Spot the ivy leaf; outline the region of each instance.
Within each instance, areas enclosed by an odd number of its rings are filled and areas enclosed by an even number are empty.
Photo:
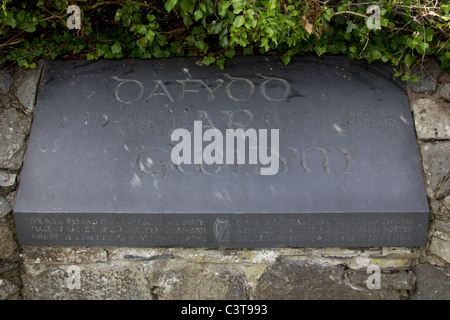
[[[147,26],[142,24],[138,24],[136,27],[136,32],[139,34],[145,34],[147,31]]]
[[[120,43],[117,40],[114,45],[111,48],[111,52],[114,54],[118,54],[122,52],[122,48]]]
[[[433,38],[434,34],[434,30],[430,29],[426,29],[425,31],[426,39],[428,42],[431,42]]]
[[[377,50],[373,50],[371,53],[371,56],[373,60],[377,60],[382,58],[382,54]]]
[[[276,8],[277,0],[269,0],[266,6],[269,10],[274,10]]]
[[[281,58],[285,66],[287,66],[289,63],[291,59],[291,56],[287,55],[286,56],[282,56]]]
[[[226,57],[230,59],[234,57],[235,55],[235,51],[234,49],[230,49],[230,50],[225,51],[225,53],[224,53]]]
[[[12,17],[7,17],[7,24],[11,26],[13,28],[15,28],[17,25],[17,20]]]
[[[203,16],[203,11],[199,9],[197,10],[195,10],[194,15],[194,17],[196,21],[200,20]]]
[[[180,6],[183,11],[188,12],[192,14],[194,13],[194,7],[193,0],[183,0],[180,2]]]
[[[195,42],[195,46],[199,49],[200,52],[205,52],[207,51],[209,46],[202,40]]]
[[[209,28],[210,33],[214,34],[218,34],[222,31],[223,27],[223,26],[222,22],[216,23],[217,22],[213,22],[210,26],[210,30]]]
[[[188,14],[183,17],[183,22],[186,26],[188,29],[192,23],[192,16]]]
[[[218,14],[222,17],[224,17],[226,15],[231,4],[231,2],[229,1],[225,1],[219,6],[218,10]]]
[[[22,29],[29,33],[32,33],[36,31],[36,26],[34,25],[31,25],[27,26],[22,28]]]
[[[207,66],[208,66],[213,63],[215,62],[215,58],[211,56],[205,56],[202,61],[203,64]]]
[[[422,42],[417,48],[417,50],[420,54],[424,54],[427,48],[429,48],[429,44],[425,42]]]
[[[216,59],[216,65],[223,70],[225,66],[226,59],[224,58],[219,58],[221,59]]]
[[[347,26],[346,33],[351,33],[353,30],[358,28],[357,25],[356,25],[351,21],[347,21]]]
[[[228,36],[225,35],[220,37],[219,42],[220,47],[225,48],[229,45],[229,40]]]
[[[330,22],[333,15],[334,15],[334,11],[331,7],[330,9],[328,9],[324,12],[323,17],[323,18],[329,22]]]
[[[137,44],[140,48],[144,48],[146,47],[148,43],[148,39],[146,37],[142,37],[144,38],[141,38],[137,40]]]
[[[410,68],[410,67],[414,61],[415,59],[415,57],[410,54],[407,54],[404,59],[404,62],[407,67]]]
[[[151,43],[153,42],[155,36],[155,32],[152,30],[148,30],[145,36],[147,40]]]
[[[244,24],[245,20],[244,16],[242,15],[240,15],[234,18],[236,19],[234,20],[233,25],[235,28],[239,28],[240,27]]]
[[[165,7],[166,11],[170,12],[175,6],[177,4],[178,0],[169,0],[165,2]]]

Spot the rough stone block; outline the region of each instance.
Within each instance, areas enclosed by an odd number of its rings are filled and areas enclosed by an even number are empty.
[[[444,233],[448,236],[450,237],[450,223],[445,223],[447,222],[441,221],[436,220],[431,223],[431,227],[437,231]]]
[[[8,72],[0,71],[0,94],[4,94],[8,93],[11,85],[12,79]]]
[[[415,66],[411,71],[412,76],[419,76],[420,80],[416,83],[409,81],[407,82],[409,86],[413,92],[431,94],[436,90],[437,82],[439,78],[441,72],[439,63],[434,60],[429,60]]]
[[[254,299],[296,300],[312,299],[314,300],[333,299],[339,300],[354,299],[400,299],[400,296],[383,290],[373,290],[353,285],[345,274],[344,268],[337,266],[332,266],[325,264],[319,264],[303,261],[295,261],[287,259],[280,259],[275,264],[268,268],[261,278],[253,294]],[[367,278],[371,275],[367,274]]]
[[[450,269],[446,268],[442,268],[436,267],[429,265],[424,264],[418,266],[414,268],[417,280],[416,281],[416,289],[411,296],[410,299],[415,300],[450,300]]]
[[[19,253],[18,252],[18,248],[14,236],[14,222],[11,214],[0,219],[0,260],[11,261],[17,261]]]
[[[450,102],[450,83],[446,83],[440,90],[440,97],[445,100],[445,101]]]
[[[416,279],[415,275],[412,271],[408,270],[403,270],[403,271],[391,273],[386,273],[384,272],[380,273],[380,289],[392,291],[401,294],[406,298],[408,291],[412,291],[415,287],[415,283]],[[359,287],[367,287],[367,280],[370,274],[366,273],[355,273],[351,272],[348,276],[352,284]]]
[[[24,263],[30,264],[34,263],[55,264],[77,264],[86,263],[107,262],[107,254],[106,250],[99,248],[72,248],[50,247],[24,247],[22,250],[21,257]]]
[[[8,214],[12,211],[12,209],[8,202],[4,197],[0,196],[0,218],[2,218]]]
[[[0,279],[0,300],[15,300],[19,298],[20,294],[20,288],[11,281],[7,279],[1,278]]]
[[[167,261],[154,261],[148,268],[148,275],[153,288],[153,294],[160,300],[240,300],[247,299],[247,286],[243,274],[234,268],[225,265],[207,264],[198,265],[191,263],[187,263],[182,260],[175,259]]]
[[[38,87],[40,77],[41,77],[42,70],[45,64],[43,61],[40,61],[35,69],[29,69],[20,71],[14,78],[12,85],[15,89],[15,93],[17,97],[28,113],[30,113],[34,110],[35,104],[36,95]]]
[[[441,142],[425,143],[421,144],[422,162],[425,176],[425,180],[429,197],[433,198],[435,197],[435,193],[439,188],[441,182],[450,172],[450,143],[447,141],[443,141]]]
[[[25,135],[21,126],[20,125],[19,116],[14,108],[10,108],[0,114],[0,168],[11,170],[18,170],[21,168],[24,154],[24,145]]]
[[[366,270],[367,267],[373,265],[380,267],[380,269],[385,270],[390,270],[407,269],[410,267],[413,260],[411,257],[393,258],[389,258],[383,257],[385,258],[377,257],[378,258],[368,257],[356,256],[351,259],[347,264],[348,267],[354,270]]]
[[[450,110],[444,103],[435,101],[429,98],[422,98],[412,101],[412,108],[415,116],[414,118],[417,135],[419,139],[450,139]]]
[[[448,241],[441,239],[437,237],[433,237],[429,248],[430,252],[438,256],[442,259],[449,263],[450,263],[450,241]]]
[[[133,263],[116,263],[112,264],[100,263],[93,264],[71,265],[60,265],[26,264],[23,279],[24,284],[23,293],[25,299],[36,300],[146,300],[152,299],[150,290],[141,265]]]
[[[5,171],[0,170],[0,192],[4,194],[8,194],[11,191],[16,187],[16,181],[17,175],[16,173],[12,173]]]

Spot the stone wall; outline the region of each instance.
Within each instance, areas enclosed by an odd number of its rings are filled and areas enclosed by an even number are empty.
[[[103,248],[19,247],[15,233],[13,207],[27,140],[30,130],[38,84],[44,63],[40,63],[37,69],[14,72],[0,72],[0,300],[11,299],[218,299],[450,299],[450,71],[440,72],[432,61],[412,72],[422,74],[422,82],[408,86],[422,160],[431,213],[428,241],[426,247],[414,248],[380,247],[359,249],[337,248],[237,249],[127,248]],[[381,270],[379,283],[370,270],[371,265]]]

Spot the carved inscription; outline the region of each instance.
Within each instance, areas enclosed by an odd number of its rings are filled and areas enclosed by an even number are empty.
[[[210,219],[197,217],[181,218],[175,218],[159,216],[142,216],[135,218],[124,217],[106,218],[85,218],[81,217],[61,218],[29,218],[28,222],[32,239],[38,241],[74,242],[79,241],[99,245],[113,242],[118,243],[156,243],[160,242],[169,243],[206,243],[211,241],[211,235],[217,242],[225,245],[231,241],[238,243],[262,244],[271,242],[296,243],[308,241],[324,245],[336,242],[357,243],[361,241],[409,241],[414,231],[412,218],[380,217],[339,217],[335,215],[328,218],[302,217],[290,217],[286,216],[274,217],[264,219],[248,217],[236,218],[220,218]],[[283,230],[277,230],[276,225],[282,225]]]
[[[215,92],[224,85],[225,80],[220,78],[215,80],[215,85],[211,86],[201,79],[193,79],[174,80],[179,84],[179,91],[176,93],[170,91],[163,80],[152,80],[153,86],[151,93],[146,99],[147,102],[154,96],[165,96],[170,103],[179,103],[184,101],[186,93],[197,94],[202,90],[207,91],[207,101],[211,101],[215,99]],[[232,100],[238,102],[243,102],[253,97],[256,92],[256,86],[250,79],[238,77],[234,77],[226,73],[222,76],[228,81],[224,88],[227,97]],[[282,78],[272,77],[257,74],[257,77],[264,79],[259,88],[259,92],[267,101],[279,101],[286,100],[289,96],[291,92],[291,88],[289,82]],[[119,103],[131,104],[140,100],[144,92],[144,85],[141,81],[134,79],[124,79],[115,76],[110,77],[118,82],[114,92],[114,96]],[[133,85],[138,89],[134,97],[124,98],[121,93],[121,87],[126,83]],[[188,89],[189,86],[193,86],[197,89]],[[282,94],[279,92],[281,87]]]
[[[203,130],[251,129],[257,120],[264,119],[266,127],[277,125],[280,129],[280,141],[282,147],[278,155],[280,168],[277,174],[286,174],[290,166],[298,166],[307,174],[316,174],[322,172],[328,174],[342,173],[347,174],[352,173],[357,167],[350,148],[339,144],[339,139],[333,147],[317,144],[300,144],[285,146],[282,142],[283,137],[293,135],[296,129],[301,135],[303,129],[311,135],[333,137],[344,139],[350,135],[356,135],[371,128],[393,127],[399,123],[383,106],[370,108],[358,107],[347,109],[303,106],[300,98],[298,106],[288,108],[282,104],[292,98],[293,90],[290,83],[283,78],[260,74],[256,74],[257,81],[224,73],[221,78],[211,80],[193,79],[187,71],[188,79],[174,80],[169,87],[167,80],[157,79],[145,83],[136,79],[127,79],[121,76],[110,77],[115,84],[113,93],[115,100],[126,107],[105,112],[87,112],[84,119],[76,119],[68,114],[63,114],[64,121],[60,124],[61,128],[68,128],[63,135],[78,139],[97,140],[135,136],[141,138],[143,143],[135,150],[125,150],[135,153],[135,165],[138,172],[147,174],[161,180],[172,174],[190,175],[195,174],[215,175],[224,169],[223,163],[208,164],[202,163],[187,164],[171,163],[169,150],[174,146],[169,140],[166,146],[157,146],[145,145],[145,141],[156,136],[169,137],[175,128],[184,128],[192,133],[192,121],[201,121]],[[276,107],[266,107],[250,109],[236,109],[208,110],[207,105],[193,106],[189,108],[177,107],[191,96],[203,94],[206,103],[213,102],[220,93],[231,101],[242,103],[258,95],[270,103],[281,103]],[[262,169],[260,164],[242,165],[238,160],[233,169],[233,174],[255,173]],[[132,108],[138,101],[141,105],[150,102],[150,107],[143,109]],[[312,169],[311,163],[321,161],[322,169]],[[151,101],[159,96],[158,108],[152,106]],[[333,161],[340,158],[340,165],[333,165]],[[319,154],[322,160],[316,159]]]

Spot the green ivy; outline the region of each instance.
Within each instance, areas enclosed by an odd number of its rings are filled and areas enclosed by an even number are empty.
[[[182,56],[200,56],[204,65],[215,64],[224,69],[227,60],[239,55],[271,54],[280,56],[286,65],[294,55],[344,55],[352,59],[388,63],[398,68],[405,66],[409,68],[422,61],[427,56],[437,57],[443,69],[450,67],[450,6],[446,0],[381,0],[377,1],[357,0],[283,0],[197,0],[119,1],[92,0],[78,1],[82,14],[82,30],[68,30],[66,23],[69,16],[66,11],[72,1],[21,1],[9,0],[2,2],[0,13],[0,66],[9,63],[15,63],[19,66],[33,68],[37,59],[49,59],[70,58],[74,59],[163,58]],[[368,11],[369,5],[377,5],[377,11]],[[374,20],[375,13],[379,14],[379,19]]]

